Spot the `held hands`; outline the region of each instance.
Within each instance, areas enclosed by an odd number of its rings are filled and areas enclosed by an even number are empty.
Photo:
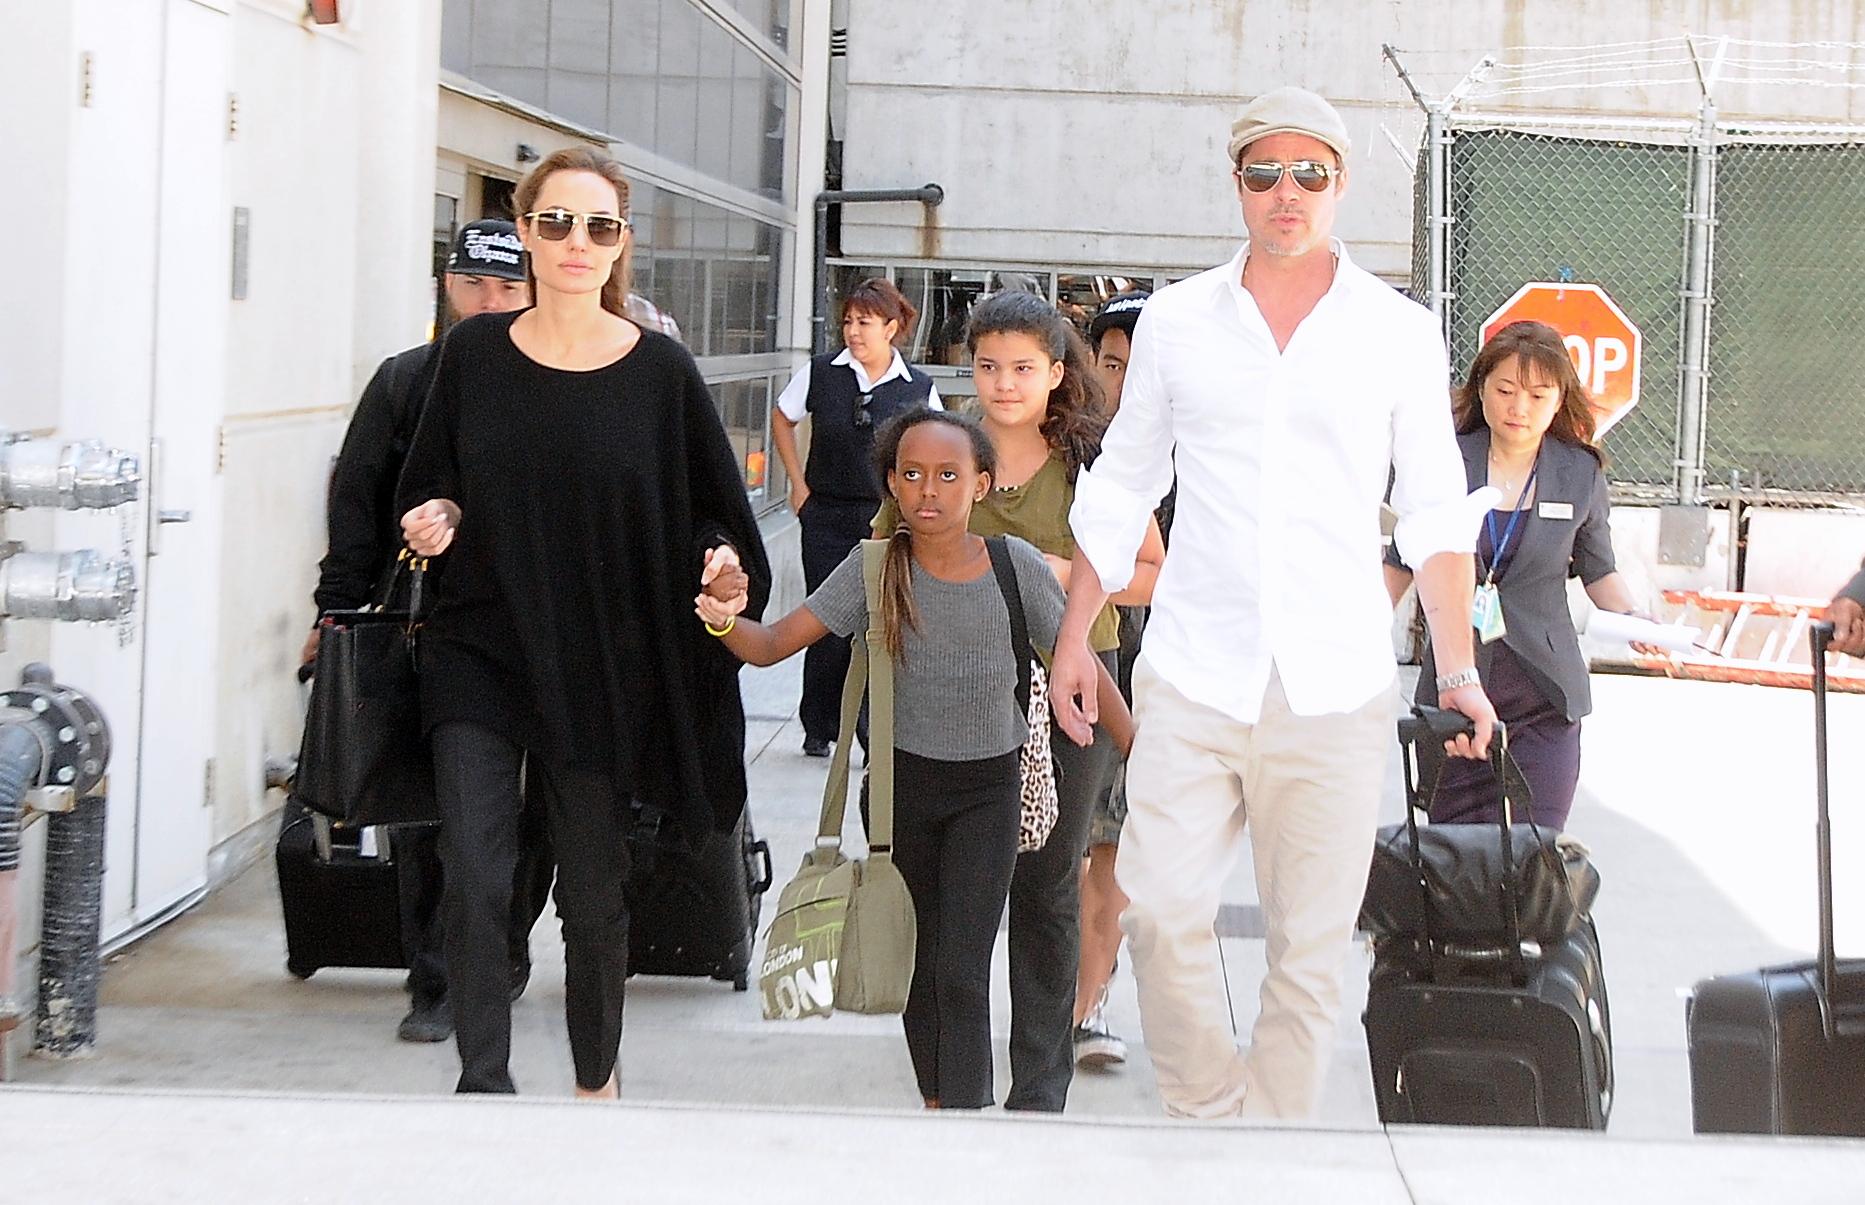
[[[1449,755],[1482,761],[1488,757],[1490,741],[1498,717],[1480,683],[1439,692],[1438,703],[1440,708],[1457,711],[1473,721],[1476,729],[1474,737],[1463,733],[1445,743],[1445,750]]]
[[[1865,655],[1865,608],[1857,601],[1842,594],[1831,601],[1827,614],[1834,627],[1834,634],[1829,646],[1830,651],[1855,656]]]
[[[460,509],[454,502],[444,499],[432,499],[405,513],[400,520],[404,538],[413,552],[421,556],[436,556],[446,551],[452,542],[461,517]]]
[[[748,605],[749,577],[743,570],[737,553],[730,545],[721,545],[707,551],[701,577],[702,592],[695,598],[696,614],[712,628],[723,628]]]

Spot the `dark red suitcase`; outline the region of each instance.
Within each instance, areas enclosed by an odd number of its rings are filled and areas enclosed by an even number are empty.
[[[1686,1006],[1694,1127],[1699,1132],[1865,1136],[1865,960],[1838,961],[1835,955],[1831,839],[1827,769],[1826,646],[1833,632],[1830,623],[1816,623],[1811,631],[1815,720],[1819,918],[1819,952],[1813,960],[1713,978],[1697,984]]]

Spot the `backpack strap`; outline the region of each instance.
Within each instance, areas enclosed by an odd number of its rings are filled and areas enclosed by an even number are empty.
[[[1009,614],[1012,649],[1017,671],[1016,696],[1020,713],[1027,716],[1031,690],[1033,648],[1030,641],[1023,602],[1010,548],[1003,536],[985,538],[994,574]]]

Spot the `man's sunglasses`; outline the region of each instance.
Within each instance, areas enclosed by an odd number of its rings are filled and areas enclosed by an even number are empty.
[[[584,225],[591,244],[605,247],[617,245],[628,224],[627,220],[607,215],[574,213],[561,207],[523,214],[524,220],[531,222],[537,235],[546,241],[561,241],[568,238],[578,221]]]
[[[873,423],[871,409],[874,395],[870,392],[861,395],[858,402],[858,406],[853,419],[853,426],[858,429],[863,429],[871,427]]]
[[[1313,193],[1325,192],[1341,170],[1333,165],[1315,161],[1304,160],[1292,162],[1261,161],[1242,164],[1237,170],[1244,187],[1252,193],[1264,193],[1276,188],[1285,173],[1291,176],[1299,187]]]

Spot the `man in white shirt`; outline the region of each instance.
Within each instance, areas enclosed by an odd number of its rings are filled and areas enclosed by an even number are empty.
[[[1079,740],[1096,716],[1088,624],[1107,596],[1127,583],[1148,516],[1178,473],[1174,536],[1132,682],[1138,734],[1126,776],[1130,809],[1117,864],[1146,1040],[1167,1111],[1177,1116],[1302,1118],[1314,1115],[1339,1006],[1341,968],[1365,885],[1396,716],[1389,602],[1381,583],[1379,511],[1391,468],[1400,546],[1416,575],[1440,665],[1440,702],[1474,719],[1475,737],[1458,737],[1452,752],[1483,756],[1496,715],[1475,676],[1471,630],[1472,554],[1483,498],[1465,499],[1463,466],[1452,431],[1446,347],[1431,315],[1353,264],[1329,232],[1346,184],[1347,130],[1336,110],[1314,93],[1287,87],[1256,98],[1233,126],[1228,154],[1249,240],[1230,263],[1161,290],[1147,304],[1136,330],[1121,407],[1094,465],[1080,476],[1071,521],[1078,544],[1052,681],[1058,723]],[[1247,819],[1267,934],[1267,976],[1248,1054],[1238,1050],[1228,1027],[1214,927],[1223,881],[1242,849]]]

